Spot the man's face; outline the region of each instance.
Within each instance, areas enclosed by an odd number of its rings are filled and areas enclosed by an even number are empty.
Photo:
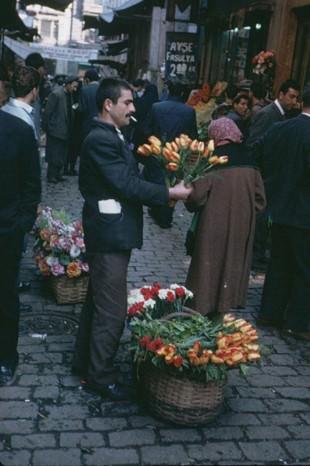
[[[247,99],[245,99],[241,98],[239,102],[234,104],[234,109],[239,115],[243,116],[247,113],[248,107],[248,103]]]
[[[116,104],[115,104],[108,99],[107,102],[110,103],[104,107],[108,111],[109,115],[116,127],[120,128],[129,124],[130,122],[130,118],[131,114],[135,112],[135,108],[133,104],[133,96],[131,91],[126,89],[121,89],[121,94]]]
[[[72,82],[65,87],[67,87],[67,91],[70,93],[72,93],[76,91],[78,87],[78,82],[76,81],[74,81]]]
[[[297,104],[297,100],[299,95],[298,91],[290,87],[286,93],[281,92],[280,91],[278,100],[285,111],[288,111],[292,109]]]

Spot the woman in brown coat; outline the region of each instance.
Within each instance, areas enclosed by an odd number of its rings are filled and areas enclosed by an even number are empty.
[[[259,172],[251,155],[246,152],[245,147],[241,144],[242,134],[232,120],[224,117],[211,122],[209,129],[209,138],[214,139],[215,147],[214,155],[228,155],[230,161],[225,165],[220,165],[204,178],[194,183],[193,191],[185,206],[191,211],[200,211],[193,254],[186,281],[186,285],[194,294],[192,307],[204,315],[217,312],[226,313],[232,308],[245,307],[251,262],[256,212],[262,211],[265,207],[264,186]]]

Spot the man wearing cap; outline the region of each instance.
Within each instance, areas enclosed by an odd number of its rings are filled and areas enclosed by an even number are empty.
[[[60,86],[54,89],[49,95],[45,112],[45,121],[47,137],[46,154],[46,160],[48,164],[47,179],[48,183],[57,183],[64,180],[63,176],[64,166],[67,159],[70,134],[72,126],[73,114],[73,106],[72,93],[78,88],[78,78],[74,76],[67,76],[64,86]]]

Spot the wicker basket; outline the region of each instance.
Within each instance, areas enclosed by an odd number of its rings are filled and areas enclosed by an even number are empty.
[[[55,296],[57,304],[71,304],[85,302],[88,284],[89,279],[88,275],[83,275],[77,278],[70,278],[64,275],[57,277],[51,277],[50,282],[51,287]]]
[[[197,426],[206,424],[214,420],[221,412],[223,405],[226,381],[214,381],[206,383],[191,380],[185,377],[179,378],[172,375],[151,365],[146,365],[142,368],[140,381],[146,404],[152,413],[164,419],[180,425],[189,426]]]
[[[224,395],[224,391],[226,384],[226,380],[203,382],[195,381],[183,376],[178,377],[156,367],[150,363],[140,365],[139,370],[140,378],[139,383],[141,392],[149,409],[156,415],[164,419],[180,425],[189,426],[197,426],[209,423],[215,419],[220,413],[223,407]],[[185,312],[180,312],[171,314],[163,318],[166,320],[175,317],[189,317],[198,313],[187,308],[183,308]]]

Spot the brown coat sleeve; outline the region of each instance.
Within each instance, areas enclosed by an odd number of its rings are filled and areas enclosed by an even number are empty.
[[[185,204],[186,209],[191,212],[198,211],[206,202],[208,198],[208,195],[212,185],[212,180],[210,175],[207,176],[193,183],[193,190],[191,194]]]

